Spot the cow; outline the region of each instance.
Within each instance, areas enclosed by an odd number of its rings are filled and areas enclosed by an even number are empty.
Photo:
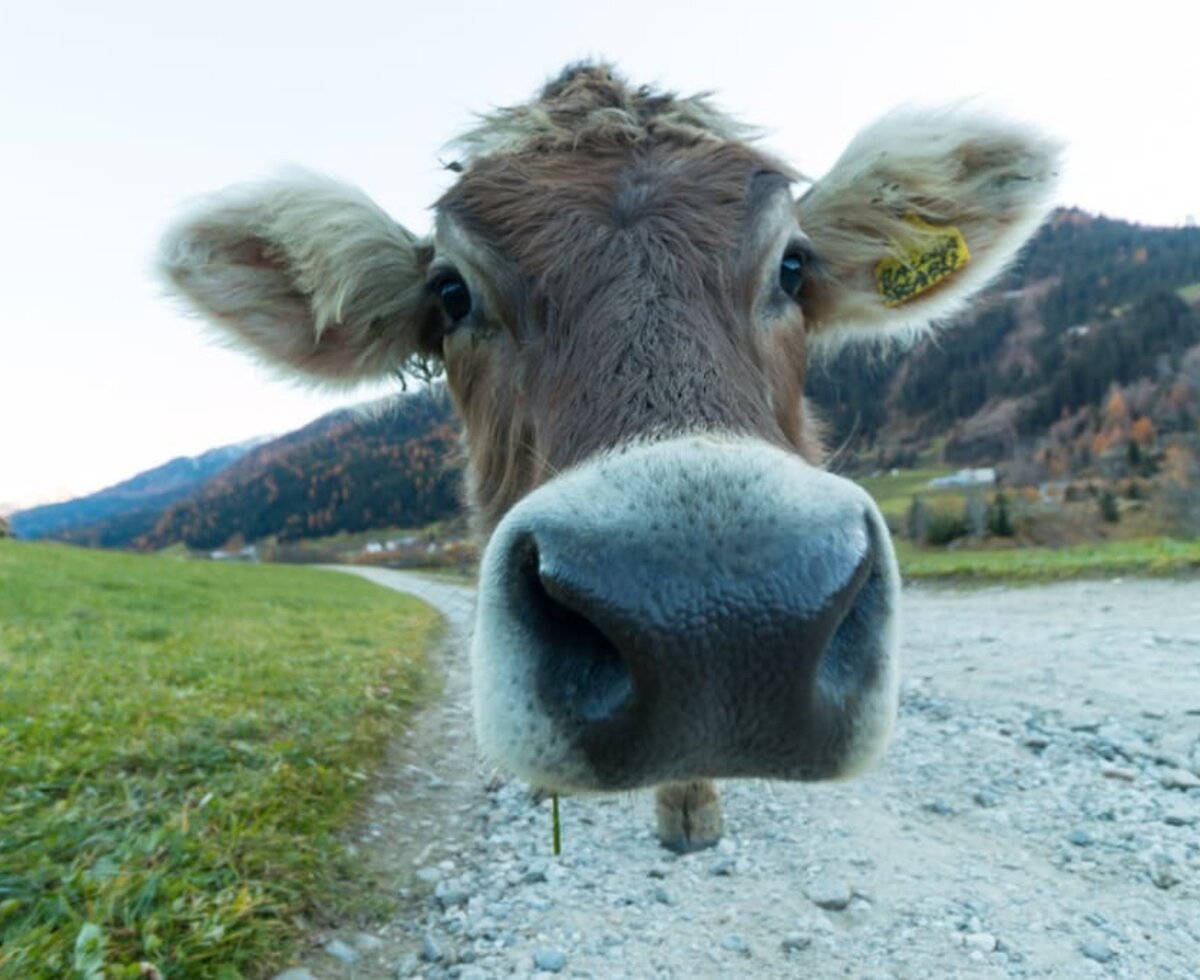
[[[457,141],[453,184],[436,203],[432,235],[403,228],[358,190],[301,170],[225,190],[196,204],[165,234],[158,262],[173,291],[254,356],[289,373],[336,386],[414,372],[443,372],[464,429],[466,495],[482,550],[471,658],[476,737],[486,757],[540,789],[571,792],[657,787],[658,838],[681,852],[715,844],[722,824],[715,778],[822,780],[855,775],[882,754],[896,717],[898,572],[885,520],[863,489],[822,469],[821,427],[803,394],[808,363],[847,343],[865,340],[906,343],[962,309],[969,297],[996,277],[1042,220],[1056,189],[1059,146],[1033,129],[964,108],[896,110],[860,133],[823,178],[808,180],[762,148],[756,136],[710,102],[628,83],[606,63],[569,66],[527,104],[495,110]]]

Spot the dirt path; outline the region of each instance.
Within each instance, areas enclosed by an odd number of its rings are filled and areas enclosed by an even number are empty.
[[[463,633],[472,603],[469,590],[392,572],[359,570],[381,584],[417,593],[448,614],[459,640],[446,655],[446,694],[408,732],[374,802],[363,844],[381,868],[407,882],[405,915],[373,935],[345,934],[308,964],[313,976],[327,977],[423,976],[476,978],[513,975],[715,977],[1200,976],[1200,584],[1135,581],[960,592],[908,589],[905,596],[903,705],[897,740],[882,766],[855,782],[832,785],[725,783],[726,838],[718,850],[674,858],[654,841],[651,794],[563,800],[564,855],[552,858],[548,805],[479,764],[472,749]]]

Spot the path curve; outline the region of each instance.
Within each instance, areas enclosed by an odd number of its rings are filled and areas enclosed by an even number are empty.
[[[444,657],[445,691],[405,734],[375,796],[361,845],[404,884],[405,911],[374,934],[344,933],[309,965],[317,977],[412,976],[478,978],[515,975],[703,977],[885,977],[1200,976],[1200,586],[1193,582],[1123,581],[961,591],[908,588],[904,597],[902,710],[896,742],[881,766],[857,781],[841,784],[724,783],[726,838],[716,851],[673,857],[655,841],[652,793],[563,799],[564,855],[552,858],[549,806],[479,762],[472,744],[465,640],[472,603],[471,590],[401,572],[358,568],[346,570],[425,599],[448,616],[454,637]]]

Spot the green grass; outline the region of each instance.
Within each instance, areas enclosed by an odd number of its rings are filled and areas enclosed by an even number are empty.
[[[429,608],[346,575],[306,569],[197,563],[174,557],[138,557],[0,540],[0,977],[137,977],[141,960],[154,965],[164,977],[259,976],[288,960],[300,933],[299,918],[364,914],[379,903],[338,837],[351,820],[373,764],[422,691],[421,654],[437,621]]]
[[[956,472],[956,468],[947,466],[938,466],[904,470],[855,480],[874,498],[882,513],[892,521],[903,521],[914,495],[918,493],[931,502],[943,498],[951,498],[961,504],[964,493],[963,488],[932,489],[928,485],[931,480]]]
[[[1184,301],[1190,304],[1200,303],[1200,282],[1177,289],[1177,293]]]
[[[1164,538],[1134,538],[1096,542],[1059,548],[1005,546],[995,547],[971,547],[964,538],[956,548],[920,548],[896,537],[897,556],[905,579],[937,580],[967,582],[1045,582],[1063,578],[1186,575],[1200,573],[1200,541],[1182,541]],[[955,471],[949,466],[905,470],[857,480],[869,492],[893,527],[902,527],[914,495],[921,495],[933,509],[946,508],[961,511],[966,493],[964,488],[930,489],[928,481]],[[989,501],[1000,488],[981,487]]]
[[[1200,573],[1200,540],[1183,541],[1163,538],[1110,541],[1055,549],[1042,548],[970,549],[918,549],[906,541],[896,540],[896,550],[903,577],[907,580],[933,580],[971,582],[1043,582],[1077,578],[1102,578],[1118,576],[1176,576]]]

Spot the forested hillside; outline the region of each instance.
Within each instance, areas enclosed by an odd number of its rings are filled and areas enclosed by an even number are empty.
[[[1157,229],[1070,211],[1059,211],[1028,246],[1019,263],[961,320],[902,354],[849,348],[811,372],[809,394],[831,424],[834,445],[847,444],[850,459],[866,466],[903,464],[936,439],[949,436],[945,451],[951,462],[997,462],[1032,444],[1054,423],[1083,409],[1101,409],[1114,387],[1145,380],[1161,387],[1161,408],[1174,399],[1165,426],[1186,429],[1194,420],[1198,406],[1178,386],[1187,352],[1200,343],[1200,314],[1192,307],[1200,277],[1200,228]]]
[[[196,495],[166,511],[151,531],[133,542],[138,548],[153,549],[181,541],[194,548],[216,548],[236,538],[251,541],[273,536],[283,541],[390,525],[419,526],[457,511],[459,504],[457,466],[458,438],[448,398],[441,388],[406,395],[390,405],[365,412],[352,410],[329,416],[285,439],[263,446],[207,484]]]
[[[118,518],[82,528],[61,536],[76,543],[152,550],[181,542],[196,549],[214,549],[232,542],[250,542],[270,537],[283,541],[390,525],[418,526],[458,511],[458,436],[449,400],[441,388],[403,395],[389,405],[336,412],[282,438],[258,446],[185,499],[157,512],[150,521]]]

